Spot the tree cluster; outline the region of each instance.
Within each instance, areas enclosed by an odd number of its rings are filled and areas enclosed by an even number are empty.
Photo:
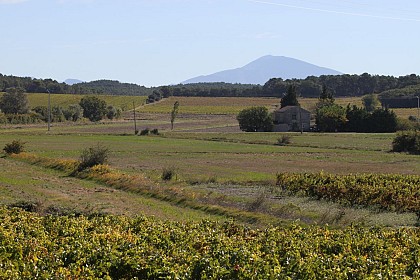
[[[128,83],[122,83],[118,81],[108,80],[96,80],[98,81],[87,82],[75,84],[71,86],[72,93],[81,94],[96,94],[119,95],[142,96],[147,96],[152,92],[152,88],[148,88],[136,84]]]
[[[88,118],[90,121],[95,122],[102,120],[105,116],[109,119],[115,119],[121,117],[121,109],[115,107],[111,105],[108,106],[105,101],[95,96],[85,96],[80,100],[79,104],[83,111],[83,117]]]
[[[395,77],[391,76],[371,75],[367,73],[360,75],[351,75],[347,74],[341,75],[323,75],[319,77],[310,76],[305,79],[300,79],[284,80],[280,78],[274,78],[269,80],[263,87],[263,96],[274,96],[281,97],[282,93],[286,92],[289,85],[291,84],[295,84],[300,92],[302,97],[318,97],[322,92],[324,86],[330,89],[335,97],[356,96],[362,96],[371,93],[379,93],[393,89],[402,89],[411,86],[420,85],[420,76],[414,75],[414,74],[405,76]]]
[[[264,132],[271,131],[273,126],[273,121],[266,107],[252,107],[243,110],[238,113],[237,119],[239,123],[240,129],[247,132]]]
[[[396,114],[392,111],[380,108],[370,111],[365,108],[359,108],[356,106],[344,108],[334,103],[325,104],[318,107],[316,113],[316,126],[318,131],[325,132],[334,132],[338,131],[345,132],[383,133],[394,132],[397,130],[398,124],[398,120]]]
[[[370,95],[363,97],[365,108],[359,108],[356,106],[350,107],[350,105],[345,108],[335,103],[334,95],[328,87],[324,86],[320,95],[316,110],[315,118],[317,130],[323,132],[352,132],[381,133],[394,132],[398,129],[399,122],[395,113],[387,109],[375,108],[378,103],[376,96]],[[237,118],[241,130],[249,132],[262,131],[272,131],[273,121],[266,107],[253,107],[242,110],[238,115]],[[288,106],[300,106],[297,97],[298,93],[296,87],[292,85],[287,90],[286,94],[281,100],[281,108]]]
[[[29,108],[28,101],[27,97],[22,88],[8,88],[1,98],[0,99],[0,110],[5,114],[25,114],[29,112]]]
[[[95,96],[86,96],[82,98],[78,104],[72,104],[65,108],[58,106],[52,106],[50,113],[47,106],[38,106],[29,111],[29,103],[26,94],[22,88],[10,88],[0,97],[0,123],[20,123],[24,124],[41,122],[50,120],[52,122],[73,121],[77,121],[84,117],[92,121],[98,121],[106,117],[111,120],[120,117],[122,113],[121,109],[111,105],[107,105],[105,101]]]

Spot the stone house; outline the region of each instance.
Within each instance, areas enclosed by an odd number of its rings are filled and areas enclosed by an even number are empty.
[[[310,119],[311,115],[310,112],[304,109],[299,106],[286,106],[286,107],[278,109],[273,112],[273,118],[274,124],[273,131],[276,132],[301,131],[301,129],[304,131],[310,131]]]

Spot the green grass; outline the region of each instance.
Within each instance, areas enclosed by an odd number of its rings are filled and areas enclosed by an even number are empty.
[[[291,143],[287,146],[300,147],[310,147],[315,148],[338,149],[360,150],[373,151],[390,151],[392,141],[395,135],[393,134],[379,134],[335,133],[307,133],[303,134],[297,133],[189,133],[175,132],[173,133],[166,133],[165,136],[171,138],[193,139],[213,141],[258,144],[274,145],[278,143],[278,139],[283,135],[288,135],[291,139]]]
[[[315,172],[324,171],[330,173],[344,174],[353,173],[386,173],[419,174],[420,162],[417,156],[389,152],[393,134],[319,134],[315,133],[303,134],[292,134],[292,144],[287,146],[280,146],[274,145],[280,134],[262,133],[217,134],[205,133],[169,133],[161,137],[150,136],[146,137],[134,136],[74,134],[76,133],[47,135],[43,133],[37,134],[33,132],[28,133],[21,129],[18,134],[9,131],[1,134],[0,143],[0,148],[15,139],[20,139],[26,142],[28,151],[44,156],[56,158],[78,158],[80,151],[99,142],[111,149],[111,165],[128,172],[145,172],[154,178],[159,178],[164,167],[176,167],[180,179],[188,181],[203,180],[207,178],[216,177],[221,181],[236,181],[241,182],[274,180],[276,172]]]
[[[132,216],[143,215],[154,216],[161,219],[182,221],[189,220],[198,221],[204,219],[223,220],[223,217],[206,213],[196,210],[178,207],[169,203],[143,196],[118,190],[87,180],[83,180],[67,176],[61,172],[31,165],[21,162],[3,158],[0,158],[0,198],[0,205],[7,205],[21,201],[36,202],[40,204],[41,212],[53,206],[75,212],[92,213],[101,213]]]

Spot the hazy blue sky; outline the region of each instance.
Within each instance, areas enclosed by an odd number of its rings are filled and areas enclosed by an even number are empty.
[[[343,72],[360,74],[364,72],[399,76],[413,73],[420,74],[420,0],[311,0],[303,1],[273,0],[262,1],[240,0],[27,0],[0,0],[0,73],[10,75],[50,78],[62,81],[68,78],[75,78],[87,81],[102,79],[111,79],[149,86],[177,83],[192,77],[243,66],[251,61],[268,54],[291,57]]]

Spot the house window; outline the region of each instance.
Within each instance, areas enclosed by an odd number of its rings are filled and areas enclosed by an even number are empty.
[[[296,114],[292,114],[292,120],[297,120],[297,115]]]

